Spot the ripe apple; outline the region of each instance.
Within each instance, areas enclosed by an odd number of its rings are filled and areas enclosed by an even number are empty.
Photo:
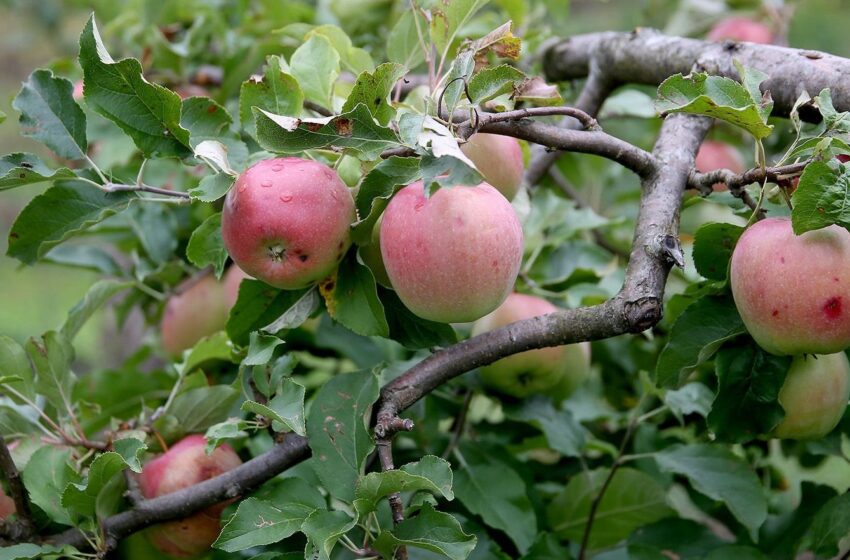
[[[525,351],[499,360],[489,365],[480,368],[480,377],[484,384],[508,395],[523,398],[533,394],[557,392],[557,400],[562,400],[586,378],[589,372],[589,343],[582,343]],[[522,320],[559,311],[555,305],[541,298],[512,292],[496,310],[476,322],[472,331],[473,336]]]
[[[388,276],[381,252],[380,237],[380,230],[382,221],[380,218],[372,230],[370,245],[365,245],[360,247],[359,252],[360,256],[364,263],[371,271],[377,283],[389,288],[393,287],[392,286]]]
[[[698,171],[705,173],[721,169],[728,169],[738,174],[743,173],[746,169],[743,159],[738,151],[732,146],[722,142],[710,140],[705,140],[701,146],[696,156],[695,167]],[[717,191],[722,190],[727,190],[727,186],[722,183],[717,183],[713,185],[713,189]]]
[[[224,276],[223,281],[223,288],[226,306],[228,311],[235,305],[238,298],[239,291],[242,281],[251,277],[235,264],[229,267]]]
[[[712,41],[733,40],[731,41],[758,43],[763,44],[771,44],[774,39],[773,33],[769,27],[761,23],[745,17],[738,16],[724,19],[718,22],[712,27],[707,36],[708,40]]]
[[[16,513],[16,507],[13,499],[6,494],[2,486],[0,486],[0,521]]]
[[[143,496],[148,499],[164,495],[215,477],[239,466],[242,462],[236,453],[227,445],[219,446],[209,457],[205,452],[205,439],[201,434],[186,436],[165,453],[147,463],[139,477],[139,485]],[[195,556],[208,550],[220,533],[220,515],[227,503],[214,505],[183,519],[158,524],[149,529],[147,534],[154,546],[164,553],[179,558]]]
[[[850,346],[850,232],[836,225],[795,236],[789,218],[769,218],[756,223],[746,230],[737,243],[731,259],[731,288],[737,308],[748,330],[759,345],[767,351],[777,355],[828,354],[839,352]]]
[[[226,325],[229,309],[222,285],[210,274],[197,279],[189,279],[178,287],[175,294],[167,301],[161,322],[161,337],[163,347],[169,355],[178,356],[185,350],[194,346],[200,339],[223,329]]]
[[[524,169],[523,153],[517,138],[497,134],[477,133],[471,136],[466,143],[461,145],[462,152],[473,161],[487,183],[493,186],[509,200],[513,199],[522,185]]]
[[[297,158],[279,158],[259,162],[241,174],[225,199],[222,220],[222,234],[225,247],[235,263],[249,275],[277,288],[296,289],[308,286],[328,276],[337,266],[350,244],[349,226],[355,219],[354,202],[350,191],[331,168],[319,162]]]
[[[183,100],[193,97],[209,97],[210,95],[208,90],[204,87],[193,84],[185,84],[175,88],[175,93]]]
[[[440,189],[429,198],[424,195],[423,183],[419,181],[403,188],[392,198],[383,215],[380,233],[381,252],[390,282],[404,304],[415,314],[423,318],[439,322],[465,322],[477,320],[498,307],[511,291],[518,273],[523,253],[523,235],[521,225],[510,203],[491,185],[484,183],[474,186],[458,186]]]
[[[76,101],[81,101],[84,97],[84,85],[83,80],[78,80],[73,83],[72,98]]]
[[[837,425],[844,413],[850,398],[850,363],[843,351],[835,354],[811,356],[799,356],[794,358],[778,397],[786,416],[773,430],[773,435],[778,438],[801,439],[817,439],[826,435]]]

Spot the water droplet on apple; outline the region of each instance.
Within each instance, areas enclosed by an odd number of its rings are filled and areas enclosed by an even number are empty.
[[[273,172],[279,172],[283,170],[283,166],[281,165],[275,165],[271,168]]]
[[[242,193],[247,189],[247,185],[246,183],[242,183],[237,189],[238,193]]]
[[[272,187],[272,181],[268,180],[265,180],[260,183],[260,185],[261,187],[268,188]]]
[[[283,192],[279,197],[282,202],[287,203],[293,200],[293,196],[292,194],[288,192]]]
[[[414,207],[414,210],[418,212],[425,206],[426,202],[423,200],[424,201],[417,202]]]

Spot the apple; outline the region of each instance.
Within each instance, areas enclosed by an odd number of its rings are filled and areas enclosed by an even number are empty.
[[[200,339],[223,329],[227,321],[229,308],[222,285],[211,275],[206,275],[200,278],[191,278],[176,288],[176,294],[169,299],[165,307],[160,327],[163,347],[170,356],[178,356],[185,350],[194,346]]]
[[[283,289],[298,289],[311,285],[332,273],[351,244],[349,228],[356,215],[352,194],[333,169],[319,162],[291,157],[261,161],[242,173],[226,197],[222,217],[222,235],[225,247],[233,260],[245,273],[272,286]]]
[[[78,80],[73,83],[72,98],[76,101],[83,100],[84,96],[84,85],[83,80]]]
[[[251,277],[235,264],[232,264],[225,273],[223,280],[223,287],[225,302],[228,311],[236,304],[238,297],[239,291],[242,281]]]
[[[850,348],[850,232],[836,225],[795,236],[790,219],[785,217],[761,220],[747,229],[736,244],[731,260],[731,288],[737,308],[748,330],[758,344],[768,352],[779,355],[818,354],[831,354]]]
[[[210,95],[208,90],[204,87],[193,84],[185,84],[175,88],[175,93],[183,100],[193,97],[209,97]]]
[[[6,494],[2,486],[0,486],[0,520],[7,518],[16,513],[16,507],[13,499]]]
[[[708,40],[713,41],[720,41],[727,40],[765,44],[771,44],[774,39],[774,35],[770,28],[763,24],[745,17],[738,16],[724,19],[716,23],[710,30],[707,35]]]
[[[513,199],[522,185],[524,170],[524,163],[522,150],[517,139],[509,136],[483,133],[475,133],[461,147],[462,152],[472,161],[483,176],[484,180],[498,190],[509,200]]]
[[[837,425],[844,413],[850,398],[850,363],[843,352],[833,354],[812,356],[799,356],[794,358],[778,397],[779,401],[785,412],[785,418],[773,429],[773,435],[778,438],[799,439],[818,439],[828,434]]]
[[[727,169],[735,173],[740,174],[746,171],[745,163],[739,152],[732,146],[722,142],[710,140],[706,140],[700,147],[695,160],[695,167],[697,171],[705,173],[721,169]],[[715,183],[712,188],[717,191],[727,190],[727,186],[722,183]]]
[[[377,283],[389,288],[392,288],[383,260],[381,252],[380,237],[380,231],[382,220],[382,216],[377,222],[372,230],[370,243],[360,247],[359,252],[361,258],[363,262],[371,271]]]
[[[562,400],[587,378],[590,367],[590,343],[575,344],[531,350],[512,355],[480,368],[480,378],[484,384],[505,394],[522,398],[539,393],[556,394],[556,400]],[[496,310],[476,322],[472,330],[472,336],[496,329],[514,322],[556,312],[558,308],[548,301],[535,296],[512,293]]]
[[[416,315],[437,322],[467,322],[477,320],[498,307],[510,293],[517,277],[523,253],[523,232],[519,221],[508,200],[489,184],[442,188],[426,199],[423,183],[419,181],[403,188],[392,198],[384,213],[380,230],[380,247],[389,280],[402,302]]]
[[[239,466],[242,462],[236,453],[228,445],[221,445],[210,455],[205,454],[205,438],[198,433],[184,438],[170,448],[166,452],[147,463],[139,476],[139,485],[142,495],[148,499],[168,494],[217,476]],[[227,503],[221,503],[209,507],[186,518],[155,525],[148,530],[147,535],[152,544],[163,553],[180,558],[196,556],[208,550],[220,533],[220,515]]]

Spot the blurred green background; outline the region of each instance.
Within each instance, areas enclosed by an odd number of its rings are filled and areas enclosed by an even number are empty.
[[[143,0],[82,1],[54,0],[0,0],[0,103],[0,109],[9,117],[0,127],[0,150],[4,153],[16,151],[32,151],[50,158],[39,145],[19,135],[17,115],[10,105],[21,84],[33,69],[41,67],[58,58],[72,60],[76,56],[78,36],[89,13],[95,11],[102,26],[122,15],[122,9],[147,3]],[[70,307],[84,295],[87,289],[97,278],[95,273],[42,264],[31,267],[20,267],[16,261],[0,255],[0,284],[4,288],[0,306],[0,332],[20,340],[60,325]],[[689,16],[688,9],[697,5],[714,10],[718,17],[730,9],[750,9],[759,3],[751,0],[613,0],[573,0],[569,5],[569,14],[562,35],[605,30],[629,30],[637,26],[654,26],[679,34],[701,35],[713,21]],[[850,13],[847,0],[802,0],[784,3],[777,0],[764,0],[764,5],[775,8],[785,6],[795,9],[787,35],[790,46],[828,51],[840,55],[850,54]],[[89,364],[104,366],[109,347],[116,344],[112,318],[102,314],[90,322],[77,340],[78,357]],[[42,189],[37,186],[5,192],[0,196],[0,248],[4,254],[9,229],[18,211]],[[112,55],[140,57],[140,52],[117,52]],[[318,0],[317,4],[327,4],[333,0]]]

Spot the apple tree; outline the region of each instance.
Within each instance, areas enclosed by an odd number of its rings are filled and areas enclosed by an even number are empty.
[[[348,0],[308,1],[178,0],[160,3],[68,2],[58,17],[80,22],[76,56],[34,69],[17,92],[3,127],[42,145],[36,153],[13,152],[0,157],[0,190],[32,195],[8,228],[7,261],[42,270],[58,284],[69,269],[96,271],[97,277],[54,329],[0,338],[0,558],[424,558],[775,559],[846,557],[850,549],[849,477],[850,309],[850,58],[788,45],[795,6],[778,1],[663,2],[651,28],[564,34],[569,17],[581,18],[583,3],[558,0]],[[94,350],[121,356],[118,364],[79,359],[82,330],[105,316],[109,322]]]

